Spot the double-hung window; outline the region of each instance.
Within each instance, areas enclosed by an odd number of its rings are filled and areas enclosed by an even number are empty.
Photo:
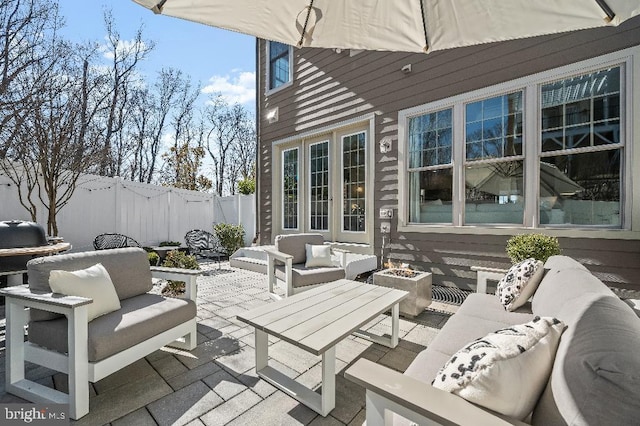
[[[292,50],[291,46],[279,42],[271,41],[267,41],[267,48],[268,70],[267,76],[269,91],[283,87],[292,81]]]
[[[596,67],[590,71],[571,73],[565,70],[559,75],[550,70],[536,78],[525,78],[493,87],[400,112],[400,152],[405,171],[401,179],[401,224],[409,225],[477,226],[594,227],[622,228],[625,224],[623,216],[625,191],[624,178],[625,150],[624,64]]]
[[[510,93],[465,104],[465,167],[464,171],[465,191],[464,224],[523,224],[524,202],[524,167],[523,144],[523,91],[517,91]]]
[[[448,108],[409,118],[408,125],[408,139],[409,143],[408,156],[409,204],[409,222],[424,223],[452,223],[453,213],[452,197],[453,187],[452,136],[453,119],[452,108]]]

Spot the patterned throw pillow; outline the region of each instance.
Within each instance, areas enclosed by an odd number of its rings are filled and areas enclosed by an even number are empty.
[[[525,304],[534,293],[541,281],[544,272],[543,263],[533,258],[529,258],[512,266],[502,279],[498,283],[496,293],[500,301],[508,311],[512,311]]]
[[[557,319],[546,317],[537,317],[529,323],[517,325],[493,332],[468,344],[453,355],[436,376],[432,384],[435,387],[455,394],[471,402],[517,419],[524,419],[533,409],[549,378],[559,340],[565,324]]]

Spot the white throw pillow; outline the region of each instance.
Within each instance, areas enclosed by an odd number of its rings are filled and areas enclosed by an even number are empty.
[[[306,254],[306,258],[305,267],[322,267],[333,266],[331,255],[331,247],[328,245],[317,245],[305,244]]]
[[[512,266],[502,279],[498,283],[496,293],[500,301],[508,311],[513,311],[526,303],[535,292],[541,281],[544,273],[543,262],[532,258],[529,258]]]
[[[533,409],[547,383],[553,364],[559,340],[565,324],[557,319],[546,317],[537,317],[531,322],[498,330],[470,343],[453,355],[436,376],[432,385],[437,388],[453,393],[471,402],[517,419],[524,419]]]
[[[76,296],[90,298],[94,300],[88,307],[88,322],[98,317],[121,308],[120,302],[111,279],[107,271],[102,264],[99,263],[86,269],[74,271],[52,270],[49,277],[49,285],[53,292],[71,296]]]

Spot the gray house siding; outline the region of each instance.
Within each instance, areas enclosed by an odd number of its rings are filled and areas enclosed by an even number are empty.
[[[273,238],[272,144],[277,141],[367,114],[375,113],[375,129],[371,155],[375,155],[374,192],[375,230],[379,229],[380,222],[376,215],[380,208],[398,208],[398,111],[584,60],[640,44],[640,19],[636,18],[616,28],[606,28],[437,52],[428,55],[379,52],[364,52],[351,56],[349,51],[338,52],[330,49],[294,49],[294,80],[291,86],[267,96],[264,92],[266,71],[265,42],[259,41],[259,115],[260,123],[259,146],[260,170],[259,217],[260,243],[269,244]],[[483,235],[397,231],[397,217],[393,217],[389,244],[385,249],[385,256],[434,273],[434,283],[468,288],[475,283],[475,275],[468,268],[473,265],[504,267],[510,265],[503,248],[509,235],[491,235],[490,230]],[[639,240],[588,238],[560,238],[565,254],[575,257],[608,284],[615,287],[640,289],[640,244]],[[266,112],[275,107],[279,107],[279,120],[269,124],[265,118]],[[379,142],[384,139],[391,140],[392,151],[382,155],[377,148]],[[381,234],[375,231],[372,250],[379,256],[382,243]],[[413,71],[405,75],[400,69],[410,63]],[[523,230],[513,229],[515,235]]]

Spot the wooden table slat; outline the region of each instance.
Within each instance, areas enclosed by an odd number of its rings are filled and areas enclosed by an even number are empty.
[[[379,296],[374,288],[366,286],[358,286],[349,291],[323,301],[309,304],[304,304],[309,306],[295,305],[296,309],[299,306],[302,308],[289,314],[281,315],[273,322],[266,324],[271,332],[280,334],[286,332],[289,337],[295,335],[296,340],[302,339],[303,328],[316,330],[326,325],[327,321],[332,321],[334,317],[339,317],[351,310],[358,304],[358,300],[371,300]]]
[[[298,341],[298,345],[302,345],[305,347],[314,348],[318,353],[322,353],[335,344],[370,321],[376,316],[389,309],[391,305],[405,298],[409,293],[399,290],[393,290],[385,294],[338,319],[329,326],[322,329]]]
[[[312,304],[316,303],[320,301],[348,291],[355,287],[357,283],[345,285],[346,280],[339,280],[303,292],[279,301],[265,304],[265,305],[251,310],[237,316],[246,322],[251,322],[253,326],[255,323],[264,324],[261,317],[275,311],[286,309],[291,306],[298,304],[310,299]],[[278,306],[274,308],[274,303]]]
[[[67,250],[71,247],[71,243],[57,243],[57,244],[42,246],[30,247],[18,248],[0,249],[0,257],[14,256],[31,255],[43,255],[56,253]]]

